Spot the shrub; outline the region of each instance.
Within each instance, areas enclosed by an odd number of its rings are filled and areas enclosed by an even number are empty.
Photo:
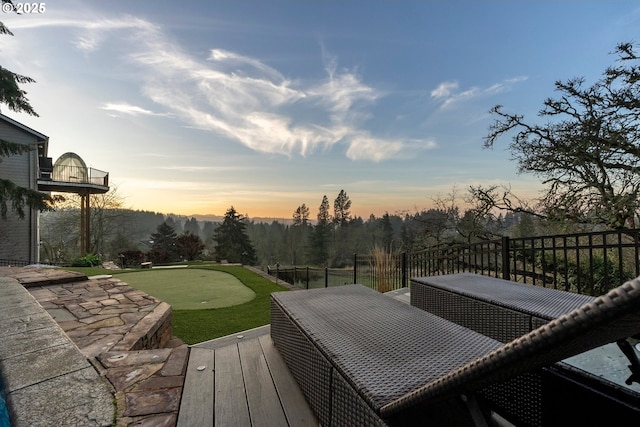
[[[91,267],[98,266],[102,265],[102,261],[99,255],[90,254],[86,254],[85,256],[77,258],[72,261],[72,267]]]

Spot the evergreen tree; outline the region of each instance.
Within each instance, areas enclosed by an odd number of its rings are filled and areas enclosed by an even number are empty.
[[[341,227],[347,224],[351,218],[350,208],[351,206],[351,201],[348,195],[344,190],[340,190],[338,195],[334,202],[334,215],[333,219],[336,225]]]
[[[6,219],[10,204],[20,219],[25,219],[25,208],[37,209],[43,211],[52,210],[52,203],[54,199],[48,194],[20,186],[9,180],[0,178],[0,218]],[[38,116],[26,97],[26,92],[20,88],[20,84],[35,82],[32,78],[14,73],[0,65],[0,104],[6,104],[10,110],[17,112],[24,112],[34,116]],[[1,157],[19,155],[34,149],[32,146],[14,143],[0,138],[0,162],[2,161]],[[13,36],[12,32],[0,21],[0,35],[8,35]],[[2,5],[11,1],[2,0]]]
[[[200,234],[200,226],[196,218],[192,217],[185,222],[184,227],[184,231],[185,233],[189,232],[190,233],[199,236]]]
[[[160,263],[160,264],[172,262],[177,260],[177,250],[176,245],[177,239],[177,235],[173,227],[172,227],[165,221],[157,227],[157,231],[151,235],[150,239],[153,243],[149,256],[154,263]]]
[[[304,264],[306,263],[305,248],[305,242],[308,242],[309,236],[309,232],[311,227],[309,223],[309,209],[304,203],[296,209],[293,214],[293,225],[290,230],[291,238],[291,259],[293,265]]]
[[[183,228],[182,224],[179,220],[179,219],[174,218],[173,214],[171,214],[167,216],[166,222],[169,226],[173,228],[177,235],[184,233],[183,232]]]
[[[213,238],[216,243],[215,250],[216,261],[226,260],[232,263],[240,263],[252,265],[256,262],[255,250],[246,233],[246,217],[238,213],[232,205],[226,212],[222,223],[214,232]]]
[[[388,212],[385,213],[380,220],[382,235],[381,242],[384,249],[387,253],[393,253],[393,229],[390,218]]]
[[[294,211],[293,216],[294,226],[304,225],[308,225],[310,211],[308,207],[303,203]]]
[[[333,230],[333,246],[331,256],[331,265],[337,267],[343,267],[351,262],[351,257],[352,253],[349,248],[352,238],[352,219],[350,210],[351,202],[348,195],[344,190],[340,190],[339,194],[334,201],[334,209],[333,222],[335,226]]]
[[[215,223],[211,221],[205,221],[203,224],[201,232],[201,236],[205,242],[206,243],[211,239],[215,230],[219,223]]]
[[[331,216],[329,210],[329,202],[327,196],[324,195],[317,216],[317,223],[313,231],[310,236],[310,244],[309,246],[311,262],[317,265],[326,265],[329,257],[329,239],[332,225],[331,220]]]

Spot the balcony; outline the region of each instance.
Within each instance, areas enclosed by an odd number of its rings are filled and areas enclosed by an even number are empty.
[[[80,159],[78,158],[63,156],[52,166],[52,159],[48,157],[40,157],[40,171],[38,181],[38,190],[48,192],[48,191],[82,194],[102,194],[108,192],[109,188],[109,173],[86,166],[83,161],[68,161]]]

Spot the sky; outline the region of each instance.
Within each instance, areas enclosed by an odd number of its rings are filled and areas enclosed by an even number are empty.
[[[109,173],[110,183],[127,208],[185,215],[223,215],[230,206],[250,217],[290,218],[297,207],[305,203],[314,219],[324,194],[332,205],[341,189],[350,197],[352,215],[364,217],[423,210],[454,193],[462,200],[469,186],[507,185],[523,198],[535,198],[543,187],[536,176],[519,174],[508,148],[510,137],[502,138],[492,150],[482,146],[493,117],[488,111],[497,104],[534,122],[545,98],[554,97],[554,81],[582,77],[593,84],[615,60],[614,47],[621,42],[640,42],[640,2],[619,0],[547,1],[354,1],[190,1],[53,1],[44,2],[40,13],[0,13],[0,19],[15,36],[0,36],[0,65],[14,72],[32,77],[37,82],[22,86],[39,117],[16,113],[0,105],[1,112],[49,137],[49,155],[55,160],[67,151],[77,153],[89,166]]]

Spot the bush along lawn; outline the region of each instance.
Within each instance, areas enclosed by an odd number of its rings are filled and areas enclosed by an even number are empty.
[[[270,293],[275,292],[286,291],[287,289],[268,280],[249,270],[239,266],[213,266],[197,268],[212,269],[226,272],[235,276],[246,286],[253,290],[256,295],[254,299],[246,303],[234,306],[214,309],[198,310],[173,310],[172,315],[173,334],[188,344],[195,344],[268,324],[270,323]],[[122,277],[126,282],[126,276]]]

